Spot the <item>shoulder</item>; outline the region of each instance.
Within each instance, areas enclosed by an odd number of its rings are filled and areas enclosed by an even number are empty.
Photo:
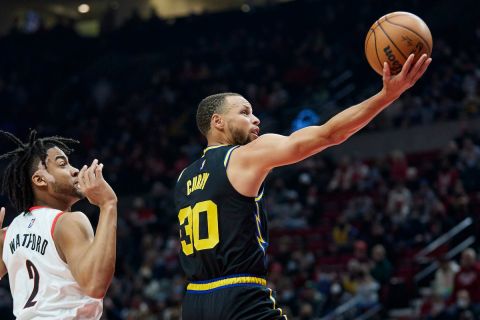
[[[83,212],[79,211],[75,211],[71,212],[67,212],[59,213],[57,224],[86,224],[90,225],[90,222],[88,218]]]
[[[78,233],[94,233],[90,222],[88,218],[84,213],[79,211],[74,212],[66,212],[60,213],[56,222],[56,225],[52,226],[53,230],[51,231],[55,238],[66,236],[72,236]]]
[[[249,159],[256,158],[260,154],[268,157],[272,157],[272,151],[275,151],[275,149],[285,144],[287,137],[282,135],[268,133],[270,134],[264,134],[252,141],[235,149],[233,153],[236,157],[241,157]]]
[[[88,218],[83,212],[79,211],[75,211],[69,212],[71,211],[67,211],[63,212],[60,212],[59,215],[59,220],[66,220],[68,221],[73,220],[73,221],[80,220],[85,220],[85,218],[88,222]]]
[[[227,155],[229,158],[229,162],[241,168],[246,168],[257,169],[262,172],[265,171],[269,171],[273,166],[269,165],[278,155],[278,148],[285,144],[286,137],[278,134],[264,134],[249,143],[230,149]]]

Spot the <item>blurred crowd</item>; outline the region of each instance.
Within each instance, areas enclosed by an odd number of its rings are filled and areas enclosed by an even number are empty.
[[[470,1],[458,0],[454,8],[445,0],[429,3],[418,0],[403,2],[395,1],[376,6],[372,3],[299,0],[247,12],[230,12],[165,21],[153,16],[145,22],[134,16],[118,29],[105,31],[97,39],[79,37],[70,24],[60,23],[52,29],[25,35],[18,26],[0,40],[0,128],[25,137],[29,128],[37,128],[43,135],[58,134],[79,139],[81,143],[72,159],[78,166],[96,157],[103,160],[108,178],[121,198],[118,228],[118,254],[116,275],[105,301],[105,319],[179,319],[179,305],[184,289],[184,279],[177,259],[178,239],[170,191],[178,173],[200,154],[204,144],[194,122],[196,106],[204,96],[222,91],[238,91],[252,102],[255,114],[262,120],[262,132],[290,133],[301,112],[308,109],[315,115],[310,121],[321,123],[333,114],[379,90],[382,83],[363,57],[363,41],[370,24],[386,12],[409,9],[423,17],[431,27],[434,39],[432,68],[416,87],[365,129],[377,131],[480,116],[480,28]],[[268,181],[267,202],[272,232],[269,251],[270,286],[277,291],[278,304],[294,319],[315,319],[327,314],[346,301],[355,301],[355,314],[379,305],[389,306],[396,298],[391,282],[396,279],[410,279],[414,269],[410,264],[412,254],[479,209],[480,153],[478,136],[467,132],[437,152],[409,155],[398,151],[377,159],[344,158],[339,160],[318,156],[296,165],[274,171]],[[438,319],[439,310],[452,315],[458,297],[477,303],[475,294],[462,288],[447,296],[437,285],[422,310],[424,318]],[[0,281],[0,316],[7,320],[11,307],[7,282]],[[90,207],[84,205],[83,209],[94,222],[97,217]],[[2,141],[0,145],[2,152],[12,147]]]
[[[470,248],[463,251],[461,255],[460,264],[450,260],[443,256],[439,257],[438,263],[439,267],[436,272],[430,288],[424,291],[422,303],[419,310],[419,314],[422,319],[431,320],[457,320],[455,319],[467,320],[480,319],[480,271],[475,250]]]
[[[466,134],[448,143],[442,151],[405,156],[400,151],[376,160],[343,159],[338,162],[319,157],[305,161],[295,166],[274,173],[269,183],[270,189],[267,198],[273,237],[271,251],[271,279],[280,294],[279,301],[293,308],[293,314],[302,314],[305,303],[310,304],[313,310],[306,319],[313,319],[327,312],[334,306],[346,301],[351,297],[357,297],[360,311],[378,304],[393,307],[409,300],[400,293],[408,293],[414,274],[420,270],[414,259],[415,254],[434,240],[468,217],[477,218],[475,214],[480,204],[480,185],[478,181],[480,154],[476,135]],[[305,302],[301,292],[309,285],[313,285],[317,290],[319,300],[315,303]],[[279,281],[274,275],[279,271]],[[403,282],[403,286],[398,285],[399,281]]]

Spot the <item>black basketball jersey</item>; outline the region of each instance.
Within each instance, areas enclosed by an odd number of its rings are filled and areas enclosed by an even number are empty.
[[[267,224],[262,197],[263,190],[257,198],[243,196],[237,192],[231,184],[227,176],[226,170],[231,152],[238,146],[228,145],[224,146],[215,146],[205,149],[203,156],[185,169],[178,179],[175,190],[175,204],[178,216],[181,247],[180,262],[189,281],[199,281],[225,277],[233,275],[254,275],[262,277],[266,275],[266,257],[265,252],[268,245]]]

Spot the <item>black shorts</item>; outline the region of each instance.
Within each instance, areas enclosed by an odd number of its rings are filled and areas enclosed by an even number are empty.
[[[238,283],[234,285],[220,286],[216,288],[207,290],[188,290],[188,286],[182,305],[182,320],[287,320],[286,316],[283,312],[276,304],[272,290],[260,284],[246,283]]]

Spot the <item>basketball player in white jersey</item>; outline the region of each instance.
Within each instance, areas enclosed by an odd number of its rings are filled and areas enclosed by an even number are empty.
[[[8,132],[0,131],[0,135],[7,138],[16,145],[16,149],[4,155],[0,155],[0,159],[11,159],[4,172],[3,190],[20,213],[12,222],[9,227],[1,230],[0,239],[0,278],[8,273],[13,301],[13,313],[19,320],[34,319],[100,319],[103,308],[103,298],[109,286],[114,273],[116,253],[117,198],[112,189],[102,176],[103,165],[94,160],[89,167],[85,166],[79,171],[70,164],[67,156],[72,150],[66,145],[77,141],[60,137],[37,138],[35,130],[31,132],[29,141],[25,143]],[[101,209],[95,236],[88,218],[82,212],[71,212],[71,206],[84,197]],[[6,209],[0,208],[0,228],[1,228]]]

